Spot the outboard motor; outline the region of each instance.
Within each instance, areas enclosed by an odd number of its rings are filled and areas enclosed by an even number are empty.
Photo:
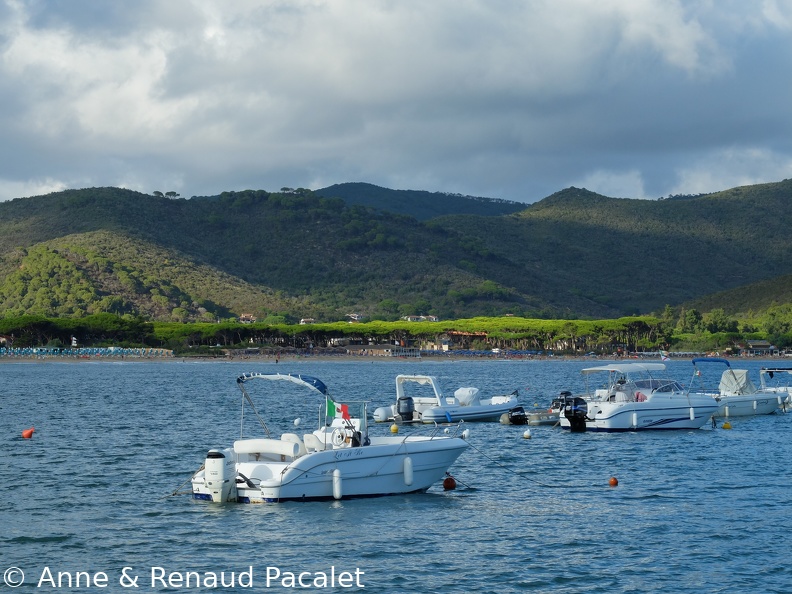
[[[518,406],[508,411],[508,419],[510,424],[517,425],[523,425],[527,424],[528,420],[527,414],[522,406]]]
[[[582,398],[572,396],[571,392],[565,391],[560,394],[563,405],[562,412],[570,424],[570,431],[575,432],[585,432],[586,428],[587,402]]]
[[[225,455],[231,452],[227,450],[225,454],[223,451],[213,449],[208,452],[205,462],[205,468],[204,472],[205,480],[205,486],[210,492],[213,502],[219,502],[236,501],[237,497],[235,461],[233,457]]]
[[[398,398],[397,405],[397,414],[401,417],[403,421],[412,421],[414,416],[414,399],[409,396],[403,396]]]

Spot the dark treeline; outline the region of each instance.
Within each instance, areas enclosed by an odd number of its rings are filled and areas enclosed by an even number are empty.
[[[703,351],[739,349],[749,340],[770,340],[779,350],[792,344],[792,316],[787,308],[779,308],[757,326],[737,323],[724,316],[701,315],[689,310],[676,319],[648,316],[628,317],[611,320],[544,320],[515,317],[475,318],[440,322],[374,321],[352,324],[345,322],[321,324],[246,324],[237,322],[201,323],[156,322],[108,314],[96,314],[77,319],[30,316],[0,319],[0,332],[6,348],[35,347],[66,347],[75,342],[81,346],[111,346],[167,348],[177,353],[201,353],[214,347],[235,348],[266,347],[282,349],[321,349],[354,344],[390,344],[420,348],[435,348],[445,342],[457,349],[490,349],[546,351],[561,354],[635,352],[665,350],[675,351]]]

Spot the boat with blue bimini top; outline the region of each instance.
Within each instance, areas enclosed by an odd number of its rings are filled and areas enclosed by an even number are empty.
[[[727,359],[712,357],[701,357],[692,359],[694,369],[694,381],[702,386],[696,391],[709,395],[715,399],[718,404],[718,409],[714,416],[723,418],[738,417],[747,417],[772,414],[783,407],[788,394],[780,391],[763,387],[758,390],[750,379],[748,370],[742,369],[734,369]],[[710,388],[704,387],[704,381],[708,374],[701,373],[701,365],[724,365],[717,388]],[[764,382],[764,375],[760,371],[760,381]]]
[[[560,397],[561,413],[559,421],[562,428],[577,432],[591,431],[608,432],[683,429],[698,429],[709,421],[718,408],[717,402],[710,395],[690,393],[674,380],[660,377],[667,367],[662,363],[612,363],[583,369],[582,373],[586,386],[585,394],[574,395],[570,392],[562,392]]]
[[[355,498],[423,492],[445,477],[449,468],[467,447],[468,433],[457,426],[456,432],[434,429],[426,434],[375,436],[368,432],[366,402],[337,402],[330,395],[324,383],[313,377],[295,374],[249,373],[236,378],[242,394],[242,433],[246,406],[252,410],[265,432],[265,437],[241,438],[230,447],[209,450],[203,465],[191,478],[193,498],[210,501],[251,503]],[[290,431],[276,437],[259,414],[245,386],[252,380],[285,381],[309,388],[325,397],[318,407],[318,428],[301,436]],[[282,394],[281,403],[289,400]]]

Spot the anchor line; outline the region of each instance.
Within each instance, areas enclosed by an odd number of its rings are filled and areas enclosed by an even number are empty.
[[[170,494],[160,497],[160,499],[164,499],[170,497],[178,495],[190,494],[193,492],[179,492],[185,485],[193,479],[196,474],[205,468],[205,464],[202,464],[200,468]]]

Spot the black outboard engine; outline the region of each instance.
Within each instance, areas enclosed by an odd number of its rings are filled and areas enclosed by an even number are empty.
[[[518,406],[508,411],[508,417],[510,424],[517,425],[523,425],[527,424],[528,420],[527,414],[522,406]]]
[[[397,403],[397,415],[399,415],[403,421],[412,421],[414,414],[414,399],[409,396],[403,396],[398,398]]]
[[[562,401],[563,407],[561,411],[569,422],[571,432],[585,432],[586,428],[587,402],[582,398],[572,396],[571,392],[565,391],[560,394]]]

